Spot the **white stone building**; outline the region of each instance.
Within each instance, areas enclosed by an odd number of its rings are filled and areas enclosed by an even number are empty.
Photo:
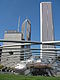
[[[9,46],[11,47],[4,47],[6,48],[3,47],[2,51],[1,62],[2,65],[10,67],[14,67],[17,63],[21,63],[19,62],[25,58],[21,56],[22,54],[20,53],[23,53],[19,50],[21,50],[23,46],[21,46],[21,43],[17,43],[7,42],[3,42],[3,46]],[[21,41],[22,39],[22,33],[15,31],[6,31],[4,35],[4,39],[7,40],[15,40],[13,41],[17,40],[15,41]],[[15,44],[16,46],[14,46]],[[17,46],[17,45],[18,45],[19,46]]]

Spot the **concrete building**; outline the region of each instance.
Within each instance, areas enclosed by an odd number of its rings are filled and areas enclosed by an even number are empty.
[[[46,41],[54,41],[54,30],[53,25],[52,12],[52,7],[51,2],[41,2],[40,5],[40,40],[41,42]],[[55,48],[55,46],[49,45],[41,45],[40,48],[41,48],[40,58],[45,61],[48,62],[46,61],[51,62],[55,59],[56,55],[54,52],[54,51],[43,53],[45,52],[41,49],[47,48]]]
[[[22,44],[20,43],[14,43],[8,42],[4,42],[3,45],[4,47],[4,45],[8,46],[12,46],[11,47],[6,47],[2,49],[2,53],[3,51],[1,58],[1,64],[8,67],[14,67],[17,63],[21,63],[19,62],[25,58],[21,56],[22,54],[21,53],[23,52],[19,52],[23,46],[19,46]],[[22,33],[15,31],[6,31],[4,35],[4,39],[7,40],[15,40],[13,41],[17,40],[16,41],[22,40]],[[13,46],[14,45],[19,45],[17,46]]]
[[[1,64],[8,67],[14,67],[17,63],[20,63],[20,61],[25,60],[25,58],[27,59],[28,58],[31,56],[30,54],[31,54],[30,51],[24,52],[22,49],[24,49],[24,48],[30,48],[30,46],[24,46],[25,45],[21,46],[21,43],[3,42],[3,46],[10,46],[10,47],[5,48],[3,47],[3,49],[2,49]],[[4,34],[4,40],[11,40],[12,41],[12,40],[15,41],[16,40],[16,41],[19,41],[20,40],[21,41],[21,40],[31,40],[31,23],[30,23],[29,19],[26,19],[23,23],[22,25],[22,32],[17,32],[17,31],[5,31],[5,34]],[[15,45],[17,45],[16,47]],[[21,51],[20,51],[21,50]],[[28,53],[27,52],[28,52]],[[25,57],[26,56],[26,57]]]
[[[25,19],[23,23],[22,24],[22,28],[23,40],[31,40],[31,23],[29,19]]]
[[[25,19],[23,23],[22,24],[22,28],[23,40],[25,40],[30,41],[31,39],[31,23],[29,19]],[[27,55],[26,51],[25,54],[28,58],[30,58],[32,54],[29,50]],[[27,48],[30,48],[30,45],[26,46],[23,47]]]

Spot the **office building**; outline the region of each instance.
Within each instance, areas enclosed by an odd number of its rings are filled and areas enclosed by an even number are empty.
[[[51,2],[41,2],[40,5],[40,40],[41,42],[48,41],[54,41],[54,30],[53,25],[52,12],[52,6]],[[45,61],[48,62],[46,61],[51,62],[53,61],[51,60],[54,60],[56,56],[56,51],[54,54],[54,51],[49,51],[48,53],[48,50],[45,54],[44,50],[41,50],[45,48],[47,49],[48,47],[48,49],[51,48],[55,48],[55,46],[51,45],[41,45],[40,48],[41,48],[40,58]]]
[[[21,43],[17,43],[7,42],[3,42],[3,46],[8,46],[8,47],[3,48],[5,47],[3,47],[2,52],[1,61],[2,65],[9,67],[14,67],[18,62],[19,64],[21,60],[24,60],[24,56],[23,58],[21,55],[22,52],[20,51],[23,46],[21,46]],[[4,38],[6,40],[11,40],[16,41],[14,40],[18,41],[21,41],[22,39],[22,33],[15,31],[5,31]],[[16,46],[15,47],[15,45],[16,45]]]

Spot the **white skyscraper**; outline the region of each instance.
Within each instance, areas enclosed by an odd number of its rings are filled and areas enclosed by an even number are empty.
[[[53,24],[52,13],[52,9],[51,2],[41,2],[40,5],[40,38],[41,42],[46,41],[54,41],[54,33]],[[50,61],[55,58],[55,56],[56,54],[51,53],[53,52],[49,53],[44,53],[42,49],[41,51],[40,56],[41,59],[48,60],[50,59]],[[40,47],[41,49],[46,48],[54,48],[56,46],[48,45],[41,45]]]

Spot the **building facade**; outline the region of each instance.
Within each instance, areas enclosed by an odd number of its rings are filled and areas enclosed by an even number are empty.
[[[52,12],[52,6],[51,2],[41,2],[40,5],[40,40],[41,42],[46,41],[54,41],[54,30],[53,25]],[[41,50],[45,48],[47,49],[54,48],[56,47],[52,45],[41,45],[40,48],[41,48],[40,58],[47,62],[48,60],[48,62],[52,62],[52,60],[54,60],[56,56],[56,52],[52,51],[47,51],[46,54],[44,50]]]
[[[28,49],[28,51],[24,51],[23,49],[27,49],[31,47],[29,45],[25,46],[23,43],[23,45],[20,43],[4,42],[3,41],[3,46],[6,46],[2,48],[2,53],[1,60],[1,64],[8,67],[15,67],[13,66],[18,65],[16,64],[21,62],[19,61],[26,60],[28,58],[30,58],[32,54]],[[26,41],[31,40],[31,24],[29,19],[25,19],[25,20],[22,24],[22,31],[21,32],[13,31],[5,31],[4,38],[4,40],[9,40],[13,41],[17,40],[15,41],[28,40]],[[6,47],[7,46],[9,47]]]
[[[25,19],[23,23],[22,24],[22,28],[23,40],[30,41],[31,39],[31,23],[29,19]],[[27,52],[25,52],[25,56],[26,56],[28,57],[24,59],[26,59],[31,57],[32,54],[29,50],[27,54]],[[30,45],[26,46],[23,47],[27,48],[30,48]]]
[[[2,52],[1,60],[1,64],[8,67],[14,67],[18,62],[19,64],[21,60],[24,60],[24,57],[20,56],[23,54],[22,51],[19,50],[21,50],[23,46],[21,46],[21,43],[17,43],[7,42],[3,42],[3,46],[8,46],[8,47],[3,48],[5,47],[3,47]],[[14,40],[18,41],[21,41],[22,39],[22,33],[15,31],[6,31],[4,35],[4,39],[7,40],[11,40],[16,41]]]

